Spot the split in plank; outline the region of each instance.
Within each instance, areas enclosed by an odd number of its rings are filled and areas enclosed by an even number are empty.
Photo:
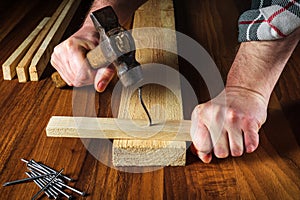
[[[97,138],[120,139],[128,139],[149,140],[182,141],[191,141],[190,133],[190,126],[191,122],[188,120],[173,120],[167,121],[163,123],[156,123],[151,126],[147,126],[149,121],[145,120],[136,120],[113,118],[103,118],[81,117],[74,117],[52,116],[46,128],[47,136],[52,137]]]
[[[50,18],[47,17],[43,19],[38,25],[29,35],[21,44],[11,55],[3,64],[2,67],[4,80],[11,80],[15,77],[16,73],[16,68],[18,64],[30,47],[30,45],[34,42],[36,38],[47,23],[48,22]]]

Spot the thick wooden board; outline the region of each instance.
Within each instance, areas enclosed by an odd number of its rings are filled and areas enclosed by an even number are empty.
[[[189,135],[190,127],[190,120],[172,120],[161,123],[157,123],[151,126],[147,126],[148,121],[144,119],[137,120],[110,118],[77,117],[56,116],[52,116],[46,128],[47,136],[52,137],[94,138],[111,139],[130,139],[153,140],[163,140],[171,142],[174,141],[191,141],[190,134]]]
[[[185,163],[186,146],[185,142],[174,142],[172,145],[166,146],[164,141],[151,141],[153,142],[139,140],[133,141],[119,140],[113,142],[113,164],[116,166],[155,166],[178,165],[184,165]],[[175,30],[174,9],[172,0],[165,0],[161,1],[157,0],[150,0],[135,12],[133,24],[133,37],[138,38],[148,42],[156,42],[161,43],[168,42],[168,45],[175,45],[174,47],[176,50],[176,39],[175,35],[165,35],[154,41],[147,40],[146,36],[140,37],[134,30],[136,28],[147,27],[145,26],[167,28]],[[154,120],[179,120],[183,119],[182,104],[179,76],[177,77],[172,77],[173,80],[178,80],[178,90],[174,94],[166,88],[158,85],[149,85],[143,88],[143,95],[146,106],[150,110],[150,114]],[[145,119],[146,116],[137,97],[137,91],[131,97],[129,89],[124,89],[122,92],[120,105],[119,109],[118,118],[131,119]],[[142,64],[149,63],[158,63],[173,67],[178,69],[178,64],[177,55],[171,54],[162,50],[156,49],[147,49],[143,50],[137,50],[136,55],[137,60]],[[163,153],[165,152],[170,152],[167,154]],[[176,147],[175,146],[179,147],[179,151]]]
[[[28,36],[20,45],[2,65],[3,75],[4,80],[11,80],[15,77],[16,73],[16,68],[18,64],[22,58],[28,50],[29,49],[31,44],[35,41],[35,39],[39,34],[44,27],[46,25],[50,18],[49,17],[45,17],[38,25]]]
[[[19,82],[21,82],[23,83],[28,81],[29,77],[29,67],[32,60],[32,59],[42,43],[49,31],[66,5],[69,0],[63,0],[62,2],[53,14],[50,19],[46,26],[43,29],[33,43],[25,55],[19,63],[16,69],[17,74]]]
[[[64,8],[51,29],[44,40],[40,47],[32,59],[29,69],[30,80],[33,81],[38,81],[40,77],[44,71],[49,61],[54,48],[60,41],[67,27],[80,3],[80,0],[69,0],[67,4]]]

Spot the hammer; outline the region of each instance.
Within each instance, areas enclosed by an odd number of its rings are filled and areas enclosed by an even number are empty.
[[[99,45],[95,48],[87,53],[87,59],[91,67],[94,69],[105,67],[112,63],[116,69],[119,78],[123,86],[127,87],[133,85],[142,80],[142,71],[140,65],[140,63],[136,61],[135,54],[135,45],[134,40],[130,32],[123,28],[119,23],[118,18],[116,14],[111,6],[107,6],[91,13],[90,16],[96,29],[99,33],[100,36]],[[51,75],[53,81],[58,89],[67,85],[60,76],[57,71]]]

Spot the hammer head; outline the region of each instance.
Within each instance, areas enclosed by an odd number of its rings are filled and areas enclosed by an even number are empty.
[[[123,85],[126,87],[133,85],[142,80],[142,71],[140,65],[136,60],[135,55],[135,45],[134,40],[130,32],[126,30],[119,24],[117,16],[111,6],[108,6],[101,9],[92,12],[90,16],[93,22],[96,29],[99,33],[100,37],[100,41],[99,46],[87,53],[88,60],[93,68],[99,68],[104,67],[111,63],[115,66],[118,75]]]

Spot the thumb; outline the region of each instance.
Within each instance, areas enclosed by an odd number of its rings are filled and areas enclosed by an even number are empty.
[[[109,66],[102,68],[98,69],[95,77],[94,86],[97,92],[103,92],[106,88],[109,83],[112,79],[115,73],[115,69],[113,65],[109,65]]]

